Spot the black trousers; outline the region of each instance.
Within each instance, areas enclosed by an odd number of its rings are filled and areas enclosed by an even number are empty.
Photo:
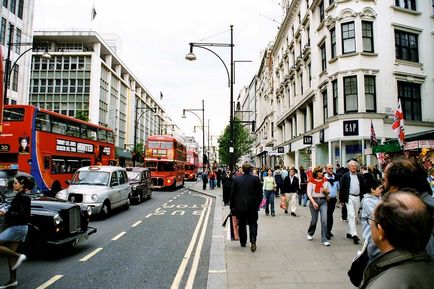
[[[232,187],[228,186],[223,185],[223,201],[225,205],[229,204],[230,200],[230,196],[231,188]]]
[[[331,233],[333,225],[333,213],[336,207],[337,198],[330,198],[330,199],[327,203],[327,235],[329,235]]]
[[[257,221],[258,219],[258,212],[259,211],[255,210],[254,211],[242,212],[237,212],[238,223],[239,225],[239,230],[240,244],[243,245],[247,243],[247,224],[249,227],[249,236],[250,242],[256,242],[258,227]]]
[[[341,210],[341,219],[345,221],[346,219],[347,221],[347,214],[348,214],[346,205],[344,203],[344,205]]]

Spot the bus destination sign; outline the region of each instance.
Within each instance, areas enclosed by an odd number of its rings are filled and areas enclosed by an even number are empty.
[[[69,152],[88,153],[93,153],[94,151],[93,145],[91,144],[84,143],[72,141],[67,140],[57,139],[56,148],[57,151]]]

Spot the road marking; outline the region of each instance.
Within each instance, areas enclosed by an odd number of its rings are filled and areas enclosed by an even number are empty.
[[[185,271],[192,253],[194,246],[198,237],[198,235],[199,231],[202,226],[204,219],[207,209],[203,210],[196,227],[193,233],[192,238],[185,254],[174,279],[171,286],[171,289],[178,289],[182,280]],[[211,200],[211,198],[207,197],[206,198],[206,203],[209,203]],[[208,225],[205,222],[204,226]],[[208,209],[208,215],[209,213],[210,209],[209,211]]]
[[[152,213],[148,214],[145,218],[148,218],[152,216],[154,214]]]
[[[127,233],[125,231],[118,234],[118,235],[111,239],[114,241],[118,240],[119,239],[125,234]]]
[[[211,199],[206,209],[206,215],[205,220],[203,224],[201,234],[196,249],[195,254],[193,258],[193,262],[188,279],[186,285],[186,289],[192,289],[195,277],[196,277],[198,265],[203,245],[208,222],[212,203],[212,199]]]
[[[224,270],[210,270],[207,272],[212,273],[218,274],[221,273],[226,273],[227,271],[223,269]]]
[[[102,250],[104,248],[98,248],[96,249],[92,252],[78,261],[83,262],[84,262],[88,260]]]
[[[44,289],[48,287],[64,276],[62,275],[56,275],[49,280],[43,284],[36,288],[37,289]]]
[[[141,223],[142,223],[142,221],[138,221],[131,226],[134,227],[135,227]]]

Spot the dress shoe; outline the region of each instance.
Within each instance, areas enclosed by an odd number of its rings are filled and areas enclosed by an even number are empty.
[[[266,216],[270,215],[268,214],[270,213],[266,212]]]
[[[271,217],[275,217],[275,213],[270,214],[273,216]]]
[[[353,237],[351,234],[347,233],[346,236],[347,238],[352,239]]]
[[[356,236],[356,235],[352,237],[353,239],[354,244],[359,244],[359,240],[360,240],[358,236]]]
[[[5,284],[5,285],[0,286],[0,289],[4,289],[9,288],[16,287],[18,283],[17,281],[13,281],[15,282]]]
[[[330,231],[329,235],[330,237],[334,237],[334,236]]]
[[[251,244],[251,252],[255,252],[256,250],[256,244],[257,243],[253,242]]]
[[[246,246],[245,242],[244,244],[241,244],[241,247],[246,247]]]
[[[285,210],[285,214],[288,214],[288,210]]]
[[[293,212],[291,212],[291,215],[295,217],[297,215]]]

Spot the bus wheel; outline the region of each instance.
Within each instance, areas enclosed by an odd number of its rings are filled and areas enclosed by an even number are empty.
[[[108,200],[105,200],[101,208],[100,216],[101,218],[105,218],[109,215],[110,211],[110,204]]]

